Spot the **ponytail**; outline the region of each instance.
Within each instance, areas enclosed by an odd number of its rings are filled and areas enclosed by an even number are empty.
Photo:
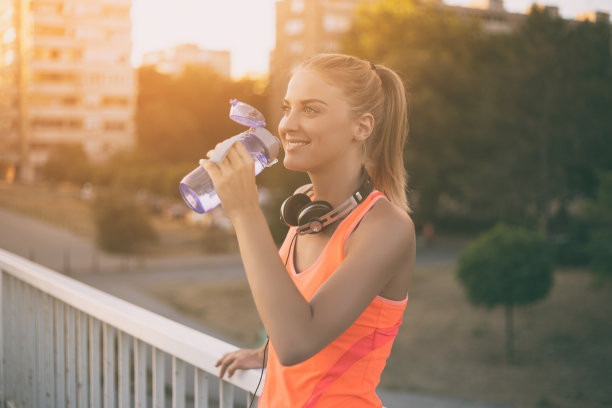
[[[372,177],[377,187],[387,195],[389,199],[405,211],[410,212],[409,204],[406,196],[407,178],[407,173],[404,166],[403,157],[404,146],[407,138],[408,130],[407,105],[404,86],[398,75],[387,67],[376,65],[374,70],[380,78],[383,97],[383,105],[382,114],[375,118],[375,125],[372,136],[366,140],[366,147],[367,157],[366,168]]]
[[[305,61],[300,67],[315,70],[329,79],[344,92],[354,113],[358,117],[365,113],[372,113],[375,123],[372,133],[365,143],[366,158],[365,167],[373,180],[375,188],[385,193],[391,202],[407,212],[411,212],[406,195],[407,175],[403,161],[403,151],[408,132],[407,106],[405,90],[401,78],[392,70],[382,65],[375,65],[355,57],[339,54],[318,54]]]

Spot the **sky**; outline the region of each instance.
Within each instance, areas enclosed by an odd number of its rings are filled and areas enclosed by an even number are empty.
[[[215,50],[229,50],[231,54],[231,76],[237,79],[246,75],[259,76],[268,74],[269,54],[274,47],[275,39],[275,0],[133,0],[132,17],[133,21],[132,44],[132,64],[139,67],[143,53],[166,48],[176,44],[187,43],[198,44],[202,49]],[[574,18],[579,12],[594,10],[606,11],[612,15],[612,0],[539,0],[539,3],[558,6],[563,18]],[[534,0],[504,0],[504,6],[507,11],[524,13]],[[448,4],[468,6],[472,0],[443,0]]]

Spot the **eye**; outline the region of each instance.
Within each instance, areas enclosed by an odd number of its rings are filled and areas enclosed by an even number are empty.
[[[281,106],[281,110],[285,115],[289,113],[291,109],[289,105],[284,104]]]
[[[304,108],[304,112],[307,113],[316,113],[317,111],[316,109],[311,106],[307,105]]]

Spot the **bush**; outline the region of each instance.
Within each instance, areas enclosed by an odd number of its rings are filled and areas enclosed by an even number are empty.
[[[111,252],[122,253],[134,253],[147,243],[153,242],[158,238],[145,211],[132,200],[123,197],[117,193],[113,193],[102,197],[96,200],[94,211],[97,230],[97,242],[101,249]]]
[[[48,159],[42,168],[42,174],[45,180],[56,182],[75,182],[80,184],[91,180],[92,168],[86,153],[81,145],[73,144],[62,144],[54,147],[51,152]]]

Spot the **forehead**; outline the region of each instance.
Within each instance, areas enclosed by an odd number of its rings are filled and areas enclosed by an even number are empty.
[[[342,101],[346,102],[343,94],[340,88],[334,85],[319,73],[311,69],[303,69],[296,72],[289,81],[285,98],[290,101],[294,100],[319,99],[329,103]]]

